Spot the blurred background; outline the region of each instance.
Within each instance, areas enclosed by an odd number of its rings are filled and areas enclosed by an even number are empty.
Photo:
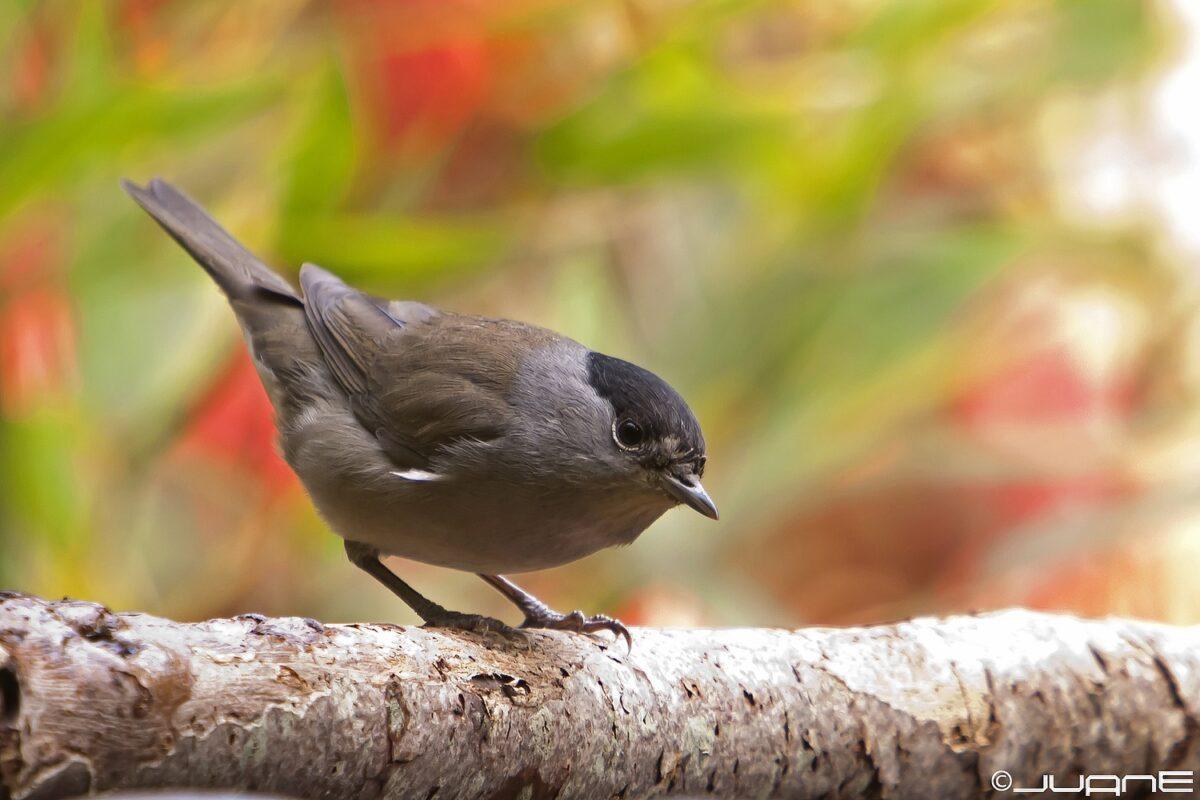
[[[271,413],[222,296],[198,267],[121,193],[117,178],[162,175],[183,186],[255,250],[290,276],[308,259],[373,292],[545,325],[660,372],[690,400],[710,441],[706,483],[723,511],[719,524],[674,510],[633,545],[523,580],[555,607],[611,612],[632,623],[682,625],[854,623],[1009,605],[1200,623],[1200,183],[1200,11],[1183,0],[843,0],[839,3],[681,0],[454,0],[202,3],[159,0],[84,3],[14,0],[0,4],[0,586],[191,619],[242,612],[413,622],[410,611],[347,562],[274,449]],[[445,605],[514,618],[501,598],[472,576],[393,560],[400,575]]]

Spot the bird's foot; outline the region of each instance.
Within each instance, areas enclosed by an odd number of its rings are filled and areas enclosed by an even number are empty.
[[[602,614],[586,616],[579,610],[564,614],[544,607],[527,614],[526,618],[520,627],[525,629],[534,628],[568,631],[590,635],[602,631],[609,631],[615,638],[624,638],[628,649],[632,649],[632,638],[628,629],[621,621]]]
[[[426,619],[423,627],[459,630],[480,633],[494,633],[509,638],[516,638],[520,635],[514,628],[495,618],[477,614],[469,614],[443,609],[430,617]]]

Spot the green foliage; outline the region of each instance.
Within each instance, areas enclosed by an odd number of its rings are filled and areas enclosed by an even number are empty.
[[[287,272],[311,260],[377,292],[550,323],[661,370],[692,398],[711,438],[710,479],[727,523],[723,535],[695,543],[667,521],[659,549],[693,544],[706,585],[730,578],[722,542],[751,541],[907,422],[948,402],[967,314],[1033,252],[1092,253],[1057,209],[1037,152],[1040,117],[1060,96],[1114,91],[1141,72],[1162,38],[1152,6],[1120,0],[1067,0],[1035,5],[976,0],[898,0],[824,7],[770,2],[703,2],[651,12],[645,21],[605,7],[493,10],[422,27],[399,6],[364,11],[260,2],[222,9],[165,5],[139,24],[107,4],[0,3],[0,35],[14,69],[32,69],[42,37],[49,42],[47,77],[0,93],[0,253],[30,224],[48,220],[63,236],[31,283],[0,263],[0,320],[35,290],[65,292],[72,312],[74,355],[52,365],[51,386],[0,413],[0,583],[52,594],[89,591],[113,602],[155,603],[195,615],[248,607],[292,613],[356,612],[324,586],[344,580],[336,548],[297,492],[272,488],[262,466],[196,458],[182,445],[230,367],[237,331],[213,286],[119,191],[116,180],[166,174],[202,199],[240,237]],[[1146,302],[1161,295],[1161,274],[1139,252],[1099,278]],[[665,563],[653,546],[643,566],[594,569],[594,585],[627,589]],[[995,155],[981,167],[960,165],[952,151],[962,141]],[[233,576],[217,582],[194,562],[210,557]],[[100,575],[94,564],[127,564],[127,577]]]

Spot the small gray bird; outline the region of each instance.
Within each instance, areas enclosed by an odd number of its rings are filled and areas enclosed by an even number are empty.
[[[354,289],[316,265],[304,264],[300,272],[301,294],[240,244],[188,196],[161,179],[142,187],[124,180],[123,188],[204,268],[228,297],[274,408],[283,454],[329,525],[344,539],[348,558],[404,600],[430,626],[504,631],[496,619],[450,611],[419,594],[380,562],[383,554],[476,573],[525,613],[523,627],[592,632],[606,630],[630,640],[626,627],[609,616],[557,613],[498,573],[537,570],[573,561],[605,547],[629,543],[669,508],[682,503],[715,520],[718,510],[701,484],[707,454],[701,428],[683,399],[660,378],[634,364],[596,352],[549,330],[516,322],[450,313],[413,301],[385,301]]]

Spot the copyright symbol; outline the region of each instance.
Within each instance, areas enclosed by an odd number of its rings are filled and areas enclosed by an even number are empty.
[[[1003,792],[1009,790],[1013,784],[1013,780],[1011,774],[1004,770],[999,770],[992,774],[991,779],[991,785],[995,791]]]

